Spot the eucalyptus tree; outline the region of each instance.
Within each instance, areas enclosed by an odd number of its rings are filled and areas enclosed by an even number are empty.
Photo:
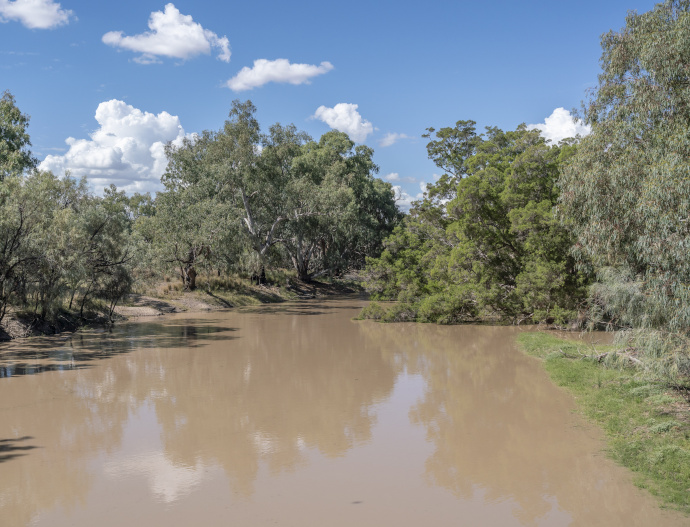
[[[214,135],[214,140],[209,150],[209,161],[218,186],[219,197],[234,207],[235,214],[241,219],[242,233],[263,264],[269,251],[276,243],[278,230],[287,219],[285,212],[285,187],[290,177],[290,163],[295,151],[308,137],[291,126],[285,127],[274,125],[269,136],[263,137],[255,115],[256,109],[250,101],[242,102],[235,100],[222,131]],[[263,153],[263,142],[268,152]]]
[[[365,146],[356,147],[346,134],[335,130],[323,135],[318,142],[311,142],[303,145],[301,155],[295,158],[293,168],[294,175],[288,188],[289,220],[286,224],[280,241],[288,253],[299,278],[307,281],[316,275],[362,265],[366,256],[372,256],[379,253],[384,239],[390,232],[401,216],[395,205],[392,186],[372,177],[378,168],[373,162],[373,150]]]
[[[390,184],[374,181],[373,151],[365,147],[355,147],[345,133],[329,132],[316,142],[292,125],[274,124],[262,135],[252,102],[235,101],[221,130],[186,139],[179,145],[167,145],[169,165],[162,180],[167,189],[157,196],[155,216],[139,221],[141,232],[154,242],[160,241],[160,253],[170,262],[177,262],[186,285],[193,287],[188,275],[199,261],[208,262],[221,256],[250,261],[255,275],[270,261],[293,266],[301,280],[308,280],[316,273],[345,268],[376,251],[398,217]]]
[[[142,232],[147,231],[151,240],[158,243],[164,260],[177,263],[186,287],[194,289],[195,264],[217,265],[223,261],[228,265],[231,258],[240,259],[247,250],[254,256],[252,272],[257,273],[267,261],[271,249],[276,245],[281,227],[288,221],[286,190],[292,176],[292,160],[309,137],[292,126],[274,125],[267,136],[262,135],[254,114],[256,110],[251,102],[234,101],[227,120],[222,129],[216,132],[206,131],[199,136],[187,139],[179,146],[167,145],[169,165],[162,180],[167,190],[156,197],[156,213],[153,219],[142,221]]]
[[[197,267],[217,266],[219,257],[224,252],[219,249],[233,237],[232,226],[235,222],[229,206],[223,199],[223,182],[218,180],[209,152],[215,140],[215,133],[206,131],[201,134],[184,140],[180,145],[168,144],[165,151],[169,162],[162,178],[165,190],[158,193],[153,203],[148,203],[145,197],[130,201],[130,214],[136,215],[135,231],[151,245],[155,257],[166,267],[177,269],[185,289],[192,290],[196,288]]]
[[[690,252],[690,143],[687,138],[690,125],[690,1],[674,0],[657,5],[645,14],[629,13],[622,30],[609,32],[602,37],[602,70],[597,88],[584,106],[583,117],[593,132],[583,139],[577,153],[565,170],[560,181],[562,192],[559,208],[564,221],[571,226],[577,238],[576,253],[592,262],[600,279],[591,291],[595,309],[615,327],[630,329],[621,335],[645,353],[648,368],[674,377],[690,375]]]

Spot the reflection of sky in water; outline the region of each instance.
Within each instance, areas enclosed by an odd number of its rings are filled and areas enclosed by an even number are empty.
[[[106,477],[115,480],[116,484],[128,486],[139,480],[144,480],[154,500],[168,504],[184,498],[193,492],[201,483],[204,478],[205,465],[198,459],[193,463],[174,462],[164,451],[164,447],[160,440],[160,427],[157,421],[155,407],[149,401],[137,408],[125,426],[120,449],[103,464],[102,470]]]
[[[108,462],[104,466],[104,472],[108,476],[122,480],[129,478],[145,477],[153,495],[159,500],[165,503],[171,503],[190,494],[202,481],[204,474],[204,467],[200,463],[193,467],[173,464],[162,451],[154,451],[120,460],[116,459]]]

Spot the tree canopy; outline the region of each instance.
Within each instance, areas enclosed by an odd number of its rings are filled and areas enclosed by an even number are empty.
[[[256,109],[250,101],[235,101],[223,128],[218,131],[207,131],[178,145],[167,145],[169,164],[163,179],[166,189],[156,197],[156,215],[148,222],[149,238],[158,240],[164,261],[177,264],[186,286],[194,288],[187,275],[202,260],[216,266],[249,262],[250,270],[255,273],[270,261],[293,267],[301,280],[308,281],[315,275],[342,270],[363,264],[365,257],[377,254],[383,240],[399,219],[391,185],[373,178],[377,168],[372,159],[373,150],[363,146],[356,147],[346,134],[334,131],[327,133],[317,142],[291,125],[273,124],[267,134],[262,134],[254,114]]]

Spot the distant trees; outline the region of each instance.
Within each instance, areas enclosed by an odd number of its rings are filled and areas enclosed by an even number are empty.
[[[626,330],[620,335],[641,351],[647,369],[676,378],[690,375],[690,165],[690,143],[687,138],[690,124],[690,1],[672,0],[656,6],[645,14],[629,13],[623,29],[602,36],[602,71],[597,89],[584,107],[584,120],[592,126],[592,133],[584,139],[563,172],[559,210],[562,218],[572,229],[576,237],[576,255],[594,265],[598,279],[591,292],[593,315],[609,322],[614,328]]]
[[[384,243],[385,249],[380,258],[369,259],[366,273],[368,289],[379,299],[397,299],[400,303],[388,317],[447,323],[484,317],[506,318],[513,321],[549,321],[564,324],[576,316],[578,304],[584,298],[587,275],[577,272],[574,259],[570,254],[572,240],[567,230],[554,216],[552,211],[559,194],[556,184],[561,164],[575,152],[575,146],[568,141],[558,146],[547,144],[537,131],[531,131],[522,126],[512,133],[489,127],[485,134],[476,134],[474,121],[457,121],[456,126],[439,130],[429,129],[427,149],[430,157],[445,173],[437,182],[429,186],[423,199],[415,204],[405,220]]]
[[[218,267],[245,262],[257,276],[270,259],[279,265],[292,266],[301,280],[308,281],[316,274],[346,269],[363,263],[365,256],[376,254],[382,241],[400,218],[390,184],[374,179],[373,174],[377,169],[372,160],[373,151],[366,147],[355,147],[346,135],[336,131],[325,134],[318,143],[292,126],[273,125],[265,135],[261,133],[252,103],[235,101],[223,128],[217,132],[205,131],[196,138],[186,140],[179,146],[169,145],[167,149],[169,164],[163,179],[166,189],[156,197],[156,215],[146,224],[163,260],[178,267],[185,287],[193,289],[195,285],[190,275],[201,262]]]
[[[301,280],[362,265],[366,256],[375,255],[399,218],[391,185],[372,177],[377,169],[372,160],[373,150],[355,146],[344,133],[330,132],[316,142],[293,126],[274,125],[262,135],[252,102],[234,102],[224,126],[219,131],[206,131],[166,147],[168,166],[162,179],[165,189],[154,197],[138,194],[129,197],[113,186],[106,188],[102,197],[92,195],[85,181],[39,171],[29,148],[28,117],[17,108],[13,96],[6,91],[0,100],[0,322],[10,306],[54,322],[66,310],[84,317],[93,306],[112,317],[116,304],[131,291],[136,280],[175,268],[187,290],[195,290],[197,273],[241,269],[260,277],[268,264],[293,267]]]

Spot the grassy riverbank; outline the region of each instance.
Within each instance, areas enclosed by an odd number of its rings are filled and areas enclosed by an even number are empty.
[[[564,340],[545,333],[522,333],[518,339],[519,347],[530,355],[540,358],[553,381],[573,393],[583,414],[600,425],[606,431],[609,457],[634,471],[636,484],[660,498],[664,505],[690,515],[690,393],[673,389],[663,384],[641,379],[635,369],[627,367],[606,367],[596,357],[614,350],[614,346],[589,346],[581,342]]]

